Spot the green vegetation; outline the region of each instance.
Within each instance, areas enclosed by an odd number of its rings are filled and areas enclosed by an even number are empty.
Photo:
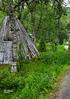
[[[56,82],[59,76],[59,75],[63,74],[66,69],[70,67],[68,67],[70,64],[70,52],[65,51],[63,48],[63,46],[59,46],[57,49],[57,51],[55,52],[48,49],[48,52],[45,52],[41,53],[41,55],[37,58],[35,58],[30,61],[25,61],[22,65],[22,70],[17,73],[11,73],[10,70],[10,66],[8,67],[9,66],[4,67],[0,67],[0,98],[2,99],[6,98],[4,99],[42,99],[40,98],[44,97],[44,99],[47,99],[48,96],[56,86]],[[4,95],[4,89],[13,89],[13,92],[11,93],[5,93]],[[61,51],[60,49],[61,47]]]
[[[5,12],[4,14],[1,10],[0,13],[0,26],[2,24],[5,14]]]
[[[64,48],[64,42],[65,44],[68,40],[69,39],[68,34],[70,31],[70,13],[69,15],[70,8],[65,8],[63,5],[63,1],[65,0],[12,0],[0,0],[0,28],[2,25],[3,20],[5,16],[5,15],[9,15],[11,11],[10,7],[11,3],[13,8],[13,13],[16,17],[17,16],[24,26],[29,34],[31,34],[35,42],[34,42],[38,49],[40,53],[40,55],[39,56],[30,60],[25,60],[21,50],[22,49],[22,45],[19,45],[20,49],[20,51],[18,51],[18,55],[17,66],[18,71],[16,73],[12,73],[11,70],[11,66],[9,65],[1,65],[0,68],[0,99],[48,99],[48,95],[56,88],[56,83],[58,80],[58,78],[64,74],[66,69],[70,68],[70,51],[66,51]],[[7,91],[9,90],[13,91],[9,93],[4,93]]]

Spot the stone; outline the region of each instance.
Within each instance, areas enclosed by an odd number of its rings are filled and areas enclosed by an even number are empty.
[[[13,89],[4,89],[4,93],[10,93],[14,92]]]

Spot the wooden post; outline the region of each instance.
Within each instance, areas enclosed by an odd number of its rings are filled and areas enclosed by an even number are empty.
[[[10,36],[12,40],[12,52],[13,62],[16,62],[16,55],[17,43],[16,30],[15,20],[14,9],[13,4],[13,0],[11,0],[9,6],[9,11],[10,9],[9,14],[10,27],[10,32],[11,30]]]

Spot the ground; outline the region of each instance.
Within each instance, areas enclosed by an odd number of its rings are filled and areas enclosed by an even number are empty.
[[[53,94],[55,95],[53,95],[48,99],[70,99],[70,68],[67,72],[67,73],[60,82],[58,90]]]
[[[70,52],[64,50],[63,47],[63,46],[59,47],[58,47],[57,51],[51,51],[51,49],[50,49],[46,52],[41,53],[41,55],[36,58],[33,59],[29,61],[27,60],[21,63],[22,67],[21,67],[19,72],[15,73],[11,73],[10,70],[10,66],[0,66],[0,99],[51,99],[47,97],[50,95],[49,94],[53,92],[53,91],[57,86],[56,86],[58,82],[58,79],[60,83],[59,77],[60,78],[61,78],[65,77],[63,76],[66,75],[66,71],[69,72],[70,72],[69,70],[70,66]],[[12,89],[14,90],[13,93],[8,94],[4,94],[4,89]],[[54,98],[50,98],[52,99],[56,99],[56,97],[55,96],[59,94],[60,91],[56,91]],[[19,63],[17,63],[17,67],[19,68]],[[63,79],[61,83],[64,81]],[[60,85],[58,84],[59,87]]]

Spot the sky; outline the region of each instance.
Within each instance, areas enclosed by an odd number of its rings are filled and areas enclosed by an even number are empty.
[[[65,3],[67,7],[70,7],[70,0],[64,0]]]

